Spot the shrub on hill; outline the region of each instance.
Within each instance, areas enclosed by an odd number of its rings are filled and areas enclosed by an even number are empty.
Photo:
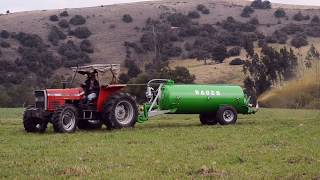
[[[74,41],[69,40],[67,43],[63,43],[60,47],[59,46],[58,53],[63,56],[62,59],[63,63],[65,67],[69,67],[78,65],[82,65],[82,64],[91,62],[91,61],[88,55],[83,52],[81,52],[80,48],[76,46],[73,42]]]
[[[246,62],[245,61],[239,58],[236,58],[232,60],[229,64],[230,65],[242,65]]]
[[[130,23],[134,20],[133,19],[130,14],[124,14],[122,18],[122,21],[126,23]]]
[[[211,53],[212,57],[212,59],[216,61],[218,63],[222,63],[227,56],[228,56],[227,49],[224,45],[219,45],[215,47],[214,47]]]
[[[77,28],[71,31],[70,30],[70,35],[74,35],[76,37],[80,39],[84,39],[88,38],[91,34],[91,31],[86,27],[77,27]]]
[[[311,26],[307,26],[305,29],[307,35],[313,37],[320,37],[320,26],[312,25]]]
[[[197,4],[197,10],[201,12],[203,13],[201,14],[210,14],[210,10],[204,5],[203,4],[199,4],[198,6]]]
[[[248,23],[254,25],[258,25],[259,23],[259,22],[258,18],[254,17],[253,19],[252,17]]]
[[[190,24],[191,22],[190,18],[187,16],[181,13],[173,13],[175,14],[170,14],[167,18],[168,22],[173,26],[178,27],[186,26]]]
[[[80,49],[85,52],[89,53],[93,53],[94,51],[94,49],[91,42],[88,40],[84,40],[82,41],[81,41],[80,45]]]
[[[60,13],[60,15],[61,17],[65,17],[69,16],[68,12],[66,11],[64,11]]]
[[[62,28],[68,28],[69,26],[69,22],[67,20],[63,19],[59,21],[58,25]]]
[[[288,34],[289,35],[291,35],[297,33],[303,32],[304,30],[302,26],[295,24],[291,23],[287,25],[280,30]]]
[[[188,13],[188,17],[191,18],[195,19],[200,18],[200,14],[196,11],[191,11]]]
[[[306,15],[305,17],[300,10],[298,13],[293,16],[293,18],[295,21],[299,21],[308,20],[310,19],[310,16]]]
[[[223,28],[231,32],[254,32],[256,29],[255,25],[248,23],[244,23],[236,21],[233,17],[228,17],[227,19],[222,21],[221,24],[222,28]]]
[[[255,0],[251,3],[251,7],[255,8],[256,9],[271,9],[271,5],[272,6],[270,1],[266,0],[265,1],[259,0]]]
[[[48,35],[48,40],[55,46],[57,46],[60,39],[61,40],[66,39],[66,35],[57,27],[56,26],[52,26]]]
[[[30,47],[41,48],[45,47],[45,43],[44,45],[42,38],[39,36],[35,34],[29,34],[22,32],[17,33],[19,34],[12,34],[13,36],[12,37],[18,40],[21,44],[22,45],[26,47]]]
[[[242,17],[246,17],[246,18],[251,16],[252,13],[254,13],[254,9],[253,8],[249,6],[245,6],[243,10],[242,11],[241,15]]]
[[[302,48],[300,47],[306,46],[308,45],[308,41],[306,36],[304,34],[300,33],[300,34],[295,35],[292,40],[291,43],[291,45],[297,48]]]
[[[179,36],[182,37],[190,37],[199,35],[200,31],[198,26],[196,25],[189,25],[182,27],[179,32]]]
[[[8,42],[4,41],[0,41],[0,46],[3,48],[9,48],[10,46],[10,44]]]
[[[86,19],[82,16],[80,15],[76,15],[74,16],[70,19],[69,23],[73,25],[82,25],[86,23]]]
[[[320,20],[319,16],[315,15],[315,17],[314,15],[311,21],[311,25],[319,25],[320,24]]]
[[[239,56],[241,52],[241,47],[233,47],[235,48],[231,48],[228,52],[228,56],[230,57],[235,56]]]
[[[286,16],[286,12],[283,10],[285,9],[279,8],[274,12],[274,16],[277,18],[282,18]]]
[[[55,21],[53,22],[58,21],[59,21],[59,19],[57,15],[51,15],[49,18],[50,21]]]
[[[279,44],[286,44],[288,39],[288,37],[286,33],[285,32],[276,30],[273,34],[272,37],[274,37],[277,41]]]
[[[6,39],[10,37],[10,33],[8,31],[4,30],[2,30],[0,34],[0,36],[4,39]]]

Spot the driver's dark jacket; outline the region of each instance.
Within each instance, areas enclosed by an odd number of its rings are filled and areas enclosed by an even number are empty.
[[[84,84],[83,87],[86,96],[92,93],[96,93],[98,95],[100,89],[99,82],[96,80],[94,80],[93,85],[90,89],[90,79],[87,79]]]

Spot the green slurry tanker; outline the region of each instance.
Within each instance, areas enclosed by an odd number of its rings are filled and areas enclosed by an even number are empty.
[[[207,125],[214,125],[218,123],[222,125],[235,124],[237,120],[237,114],[254,114],[259,109],[258,104],[254,107],[249,102],[250,98],[247,97],[240,86],[230,85],[217,85],[175,84],[172,80],[160,79],[155,79],[148,82],[147,87],[146,95],[148,102],[143,105],[143,113],[140,114],[138,118],[138,122],[145,122],[151,117],[163,114],[199,114],[201,123]],[[155,84],[158,84],[157,88],[153,88]]]

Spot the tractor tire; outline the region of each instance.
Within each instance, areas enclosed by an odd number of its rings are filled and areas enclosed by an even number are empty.
[[[76,107],[72,105],[68,105],[67,103],[67,105],[57,108],[52,117],[52,121],[53,127],[55,132],[62,133],[71,133],[75,131],[77,126],[78,120],[78,111]]]
[[[199,116],[200,121],[202,125],[215,125],[219,122],[218,121],[216,118],[216,113],[201,113]]]
[[[138,114],[138,109],[134,98],[127,93],[116,93],[109,98],[104,105],[103,109],[102,118],[108,129],[119,129],[123,128],[134,127],[135,124],[137,120]]]
[[[102,121],[98,120],[97,121],[83,120],[79,120],[77,126],[80,129],[84,130],[88,130],[101,129],[103,124]]]
[[[48,124],[48,121],[36,117],[32,117],[32,114],[28,112],[30,108],[34,108],[35,107],[31,106],[27,108],[26,109],[24,112],[23,119],[23,123],[25,131],[28,132],[41,133],[45,132],[46,129]]]
[[[217,113],[216,117],[219,123],[219,124],[224,125],[235,124],[237,120],[237,111],[231,106],[223,106],[222,107],[221,106],[217,112]]]

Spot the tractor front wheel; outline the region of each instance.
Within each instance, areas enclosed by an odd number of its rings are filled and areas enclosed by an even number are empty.
[[[138,109],[135,101],[133,97],[132,97],[127,93],[118,93],[116,94],[111,96],[104,105],[102,117],[108,129],[118,129],[130,127],[134,127],[135,124],[137,120],[138,114]]]
[[[52,121],[53,127],[55,132],[64,133],[71,133],[75,131],[77,126],[78,120],[78,111],[76,107],[72,105],[67,105],[57,108],[52,117]]]
[[[23,123],[25,131],[27,132],[44,133],[47,127],[48,121],[44,120],[45,119],[41,119],[38,117],[33,117],[31,112],[33,107],[28,107],[24,112],[23,119]]]
[[[201,113],[199,116],[199,117],[201,124],[206,125],[216,125],[218,121],[217,121],[216,117],[216,113]]]

